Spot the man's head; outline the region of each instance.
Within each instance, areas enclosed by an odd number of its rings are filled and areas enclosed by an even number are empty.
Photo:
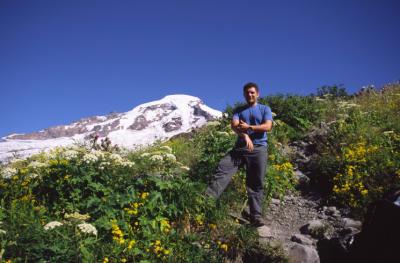
[[[246,84],[245,84],[243,88],[243,94],[245,98],[247,103],[250,105],[255,105],[259,96],[259,89],[257,84],[250,82]]]

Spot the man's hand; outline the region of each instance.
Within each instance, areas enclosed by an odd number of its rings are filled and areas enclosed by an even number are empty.
[[[250,127],[251,126],[242,120],[239,121],[238,129],[242,132],[247,132],[247,131]]]
[[[254,147],[253,143],[249,136],[250,135],[245,134],[244,137],[244,138],[246,142],[246,146],[247,148],[250,152],[253,151]]]

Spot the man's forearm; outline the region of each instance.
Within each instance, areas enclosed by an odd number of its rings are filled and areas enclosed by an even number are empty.
[[[272,128],[271,125],[265,124],[261,124],[263,125],[249,125],[249,129],[255,132],[267,132],[271,131]]]

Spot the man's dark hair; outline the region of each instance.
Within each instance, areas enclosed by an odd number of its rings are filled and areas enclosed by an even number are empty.
[[[257,84],[252,82],[248,82],[250,83],[245,84],[243,88],[243,92],[244,92],[248,89],[254,87],[258,93],[259,91],[259,89]]]

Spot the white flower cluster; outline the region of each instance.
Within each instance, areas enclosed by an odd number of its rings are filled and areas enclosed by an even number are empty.
[[[92,225],[88,223],[80,223],[82,224],[78,224],[77,226],[82,233],[92,234],[96,236],[97,236],[98,233],[96,228]]]
[[[119,155],[114,153],[110,155],[109,158],[112,162],[117,163],[121,163],[123,162],[123,158]]]
[[[85,154],[83,157],[83,162],[87,163],[88,164],[92,163],[97,162],[99,158],[94,154],[92,153],[87,153],[89,154]]]
[[[143,153],[139,156],[144,159],[149,157],[150,155],[151,157],[151,154],[147,152]]]
[[[123,161],[121,164],[122,166],[131,168],[136,164],[134,162],[130,161]]]
[[[55,228],[63,225],[63,223],[56,221],[52,221],[48,223],[44,226],[44,230],[48,230],[53,229]]]
[[[164,154],[164,157],[166,161],[172,162],[176,162],[176,158],[175,155],[174,155],[170,153],[166,153],[168,154]]]
[[[65,150],[67,151],[63,152],[63,155],[66,160],[70,160],[75,159],[78,157],[79,153],[78,151],[74,150]]]
[[[156,163],[163,162],[163,157],[162,155],[154,154],[156,155],[152,155],[149,159],[150,161]]]
[[[42,168],[47,166],[47,164],[40,162],[36,161],[32,161],[28,166],[30,168],[35,169]]]
[[[1,175],[4,176],[2,177],[8,179],[17,174],[17,169],[11,167],[7,167],[5,168],[1,171]]]
[[[96,157],[100,159],[104,159],[105,157],[105,153],[103,151],[99,150],[93,150],[91,153],[95,155]]]
[[[102,161],[99,165],[99,169],[102,170],[106,169],[105,168],[110,166],[112,164],[110,162],[106,161]]]

